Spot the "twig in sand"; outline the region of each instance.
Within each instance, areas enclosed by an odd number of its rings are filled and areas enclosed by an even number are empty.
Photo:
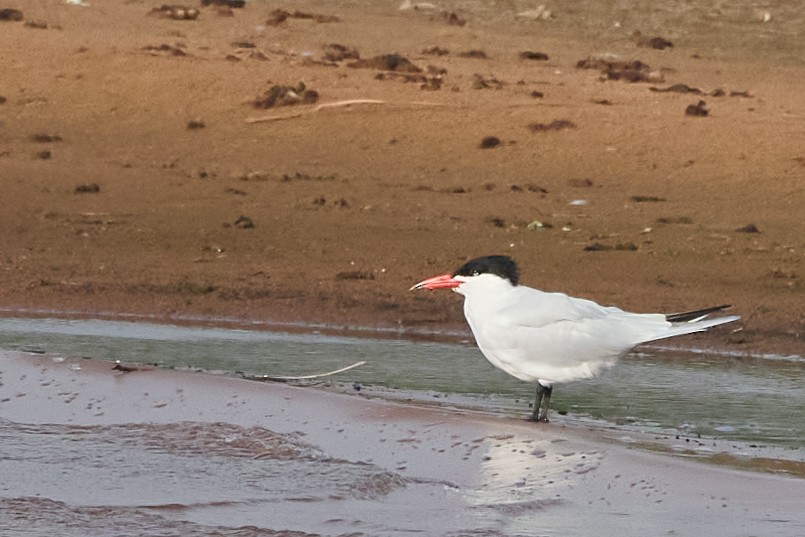
[[[320,378],[333,375],[347,371],[360,366],[364,365],[367,361],[360,361],[351,365],[329,372],[317,374],[300,376],[279,376],[263,375],[246,377],[252,380],[269,381],[285,382],[301,380],[308,380]]]
[[[246,118],[246,123],[254,123],[276,121],[295,118],[305,115],[314,113],[327,108],[347,107],[352,105],[367,104],[393,104],[383,100],[367,99],[354,99],[350,100],[346,100],[320,104],[311,109],[302,110],[294,113],[277,115],[254,117]],[[403,104],[434,106],[440,106],[440,103],[420,102],[401,103]]]

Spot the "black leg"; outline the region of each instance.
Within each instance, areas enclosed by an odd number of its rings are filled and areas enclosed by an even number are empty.
[[[548,412],[549,404],[552,392],[552,386],[546,386],[538,383],[536,392],[536,396],[531,419],[532,421],[543,422],[548,422]]]

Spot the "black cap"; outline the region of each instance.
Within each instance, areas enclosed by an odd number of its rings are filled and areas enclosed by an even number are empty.
[[[475,258],[469,261],[456,270],[453,276],[474,276],[482,274],[493,274],[505,279],[509,280],[512,285],[518,285],[519,281],[519,270],[514,260],[508,256],[502,255],[493,255]]]

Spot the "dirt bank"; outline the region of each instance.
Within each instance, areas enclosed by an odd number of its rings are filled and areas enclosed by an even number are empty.
[[[396,2],[373,2],[371,8],[329,2],[247,3],[245,8],[198,7],[198,16],[157,9],[162,2],[93,0],[89,6],[8,0],[2,5],[22,10],[23,20],[1,20],[0,161],[2,180],[0,305],[4,308],[316,322],[419,330],[464,327],[457,296],[406,292],[420,278],[451,270],[471,256],[506,252],[521,261],[524,283],[641,311],[674,311],[730,302],[744,319],[742,332],[722,331],[693,341],[738,350],[802,353],[805,316],[802,279],[805,226],[802,65],[750,48],[773,29],[740,12],[726,14],[711,36],[696,32],[697,19],[625,16],[623,24],[598,31],[586,12],[556,12],[551,20],[529,20],[503,8],[491,13],[446,3],[446,10],[398,10]],[[635,32],[662,31],[673,47],[655,48]],[[275,118],[250,124],[247,118]]]

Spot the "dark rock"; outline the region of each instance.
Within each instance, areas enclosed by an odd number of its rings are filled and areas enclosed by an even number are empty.
[[[747,233],[760,233],[759,229],[755,224],[751,223],[735,230],[738,232]]]
[[[500,139],[494,136],[488,136],[483,138],[479,146],[484,149],[497,147],[501,143]]]
[[[524,51],[519,54],[520,58],[529,60],[544,61],[549,60],[549,56],[545,53],[541,52],[529,51]]]
[[[685,111],[685,115],[695,117],[705,117],[709,115],[709,112],[706,108],[706,101],[699,101],[698,103],[689,105]]]
[[[9,8],[0,9],[0,21],[22,21],[24,17],[22,11],[17,9]]]
[[[75,187],[75,193],[100,193],[100,186],[96,183],[90,183],[86,184],[79,185]]]

